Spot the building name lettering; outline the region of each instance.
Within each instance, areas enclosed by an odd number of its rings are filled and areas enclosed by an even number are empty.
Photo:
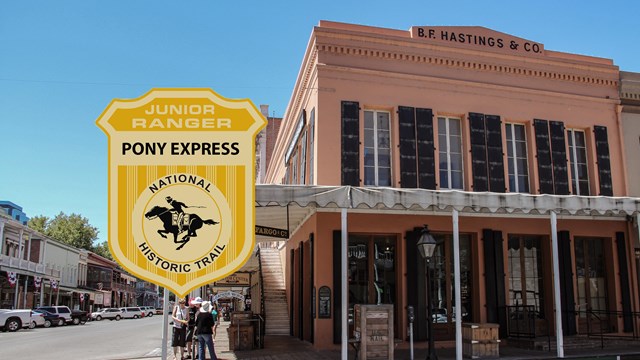
[[[522,41],[518,39],[509,40],[498,36],[490,36],[482,35],[438,29],[419,27],[414,33],[418,38],[442,41],[453,43],[467,44],[513,51],[522,51],[526,53],[542,54],[543,50],[543,46],[538,43],[526,41]]]

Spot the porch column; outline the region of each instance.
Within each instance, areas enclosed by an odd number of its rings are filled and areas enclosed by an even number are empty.
[[[28,281],[29,275],[25,275],[24,290],[23,303],[23,307],[21,308],[26,309],[27,297]]]
[[[560,291],[560,274],[559,267],[558,246],[557,223],[557,214],[552,210],[550,214],[552,245],[553,269],[554,299],[555,303],[555,319],[556,333],[557,355],[560,358],[564,358],[562,321],[562,313]]]
[[[33,233],[29,233],[28,236],[29,247],[27,249],[27,261],[31,261],[30,258],[32,243],[32,239]],[[26,239],[25,241],[25,248],[26,246]]]
[[[14,286],[14,298],[13,309],[17,309],[18,307],[18,302],[19,284],[20,284],[19,279],[20,274],[16,274],[16,282]]]
[[[455,327],[456,331],[455,335],[456,341],[456,360],[462,360],[462,333],[461,320],[462,322],[461,308],[460,269],[460,259],[459,236],[459,224],[458,211],[454,209],[452,214],[453,226],[453,236],[454,278],[455,300]]]
[[[4,241],[5,243],[4,234],[4,227],[5,223],[4,221],[0,221],[0,255],[2,255],[4,250]]]
[[[341,208],[341,237],[342,235],[341,244],[341,276],[342,280],[341,285],[342,330],[341,334],[342,338],[341,345],[341,358],[344,360],[348,359],[348,301],[347,294],[348,289],[347,280],[347,248],[348,244],[347,223],[347,208]]]
[[[23,236],[24,230],[22,229],[21,228],[19,233],[18,250],[18,259],[21,260],[23,259],[24,250],[23,241]]]

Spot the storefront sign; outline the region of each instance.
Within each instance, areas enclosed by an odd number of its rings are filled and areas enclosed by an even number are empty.
[[[223,279],[215,282],[215,286],[250,286],[250,273],[236,273],[231,275],[230,275]]]
[[[213,301],[217,301],[219,299],[234,298],[243,301],[245,300],[245,297],[241,294],[231,291],[227,291],[225,292],[219,293],[217,294],[213,297]]]
[[[429,43],[450,45],[457,44],[477,49],[486,49],[501,51],[508,53],[513,53],[533,55],[542,55],[544,52],[544,45],[539,43],[519,38],[506,34],[494,31],[481,27],[435,27],[413,26],[411,29],[411,37],[415,39],[419,39]]]
[[[289,237],[289,231],[285,229],[281,229],[268,227],[264,226],[256,225],[255,228],[255,234],[257,235],[273,237],[280,238],[288,239]]]
[[[331,318],[331,289],[326,286],[322,286],[318,292],[319,301],[318,318]]]
[[[109,143],[109,245],[114,258],[128,271],[138,277],[167,288],[182,297],[193,289],[232,274],[248,260],[254,247],[254,235],[255,137],[266,124],[266,120],[249,100],[235,100],[225,99],[209,89],[156,89],[137,99],[112,101],[97,121],[98,126],[107,134]]]

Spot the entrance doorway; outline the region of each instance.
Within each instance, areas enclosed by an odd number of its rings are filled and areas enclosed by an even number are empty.
[[[600,238],[582,237],[575,237],[575,251],[576,273],[577,289],[578,324],[580,333],[607,331],[605,324],[608,322],[608,299],[606,265],[604,250],[604,239]]]

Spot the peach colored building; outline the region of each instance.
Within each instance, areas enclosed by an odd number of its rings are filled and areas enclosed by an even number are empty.
[[[543,44],[480,27],[447,27],[415,26],[405,31],[323,21],[313,29],[265,177],[265,183],[323,186],[349,185],[351,203],[361,193],[366,199],[348,211],[347,283],[349,309],[355,304],[394,304],[394,337],[407,340],[407,305],[416,307],[415,339],[426,340],[426,267],[415,246],[424,223],[439,242],[430,279],[435,341],[453,340],[456,335],[453,237],[456,233],[452,219],[459,216],[460,306],[458,312],[464,322],[499,323],[501,337],[556,334],[554,285],[558,284],[564,337],[596,330],[632,334],[638,327],[632,314],[640,310],[634,253],[639,238],[630,220],[640,207],[635,199],[628,198],[630,185],[625,177],[619,90],[619,70],[612,60],[546,50]],[[341,214],[334,208],[315,208],[291,225],[292,234],[281,253],[285,268],[292,334],[321,348],[335,348],[342,340],[341,281]],[[329,313],[319,307],[319,288],[331,290]],[[557,250],[559,276],[553,277],[553,250]],[[557,218],[557,232],[552,231],[551,219]]]

